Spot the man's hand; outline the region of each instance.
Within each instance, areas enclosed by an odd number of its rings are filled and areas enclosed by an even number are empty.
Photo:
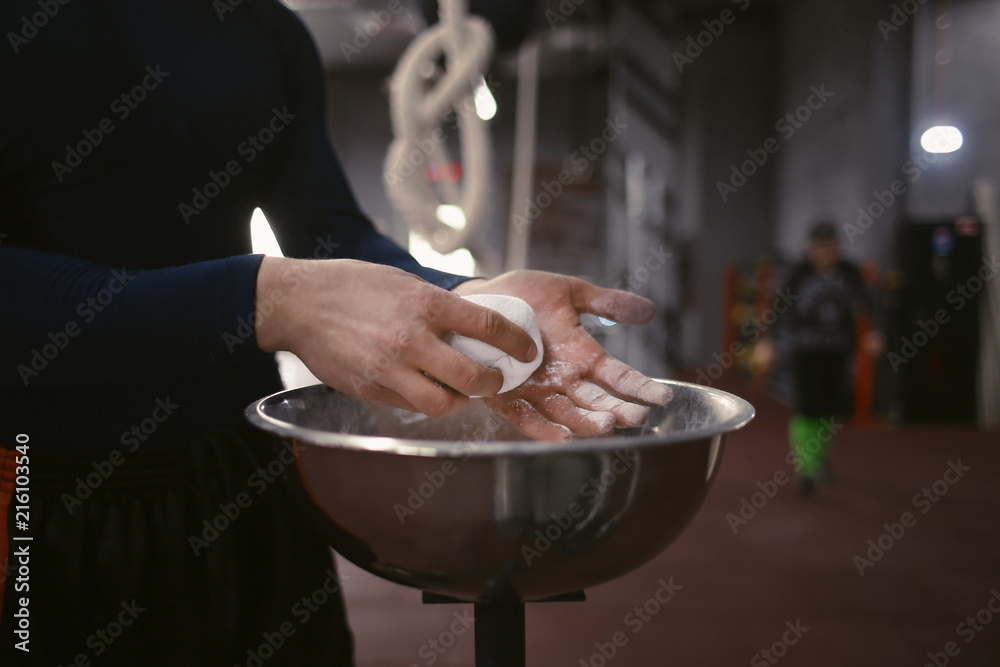
[[[870,330],[865,335],[862,342],[862,348],[863,352],[873,357],[878,357],[885,351],[885,340],[883,336],[880,332],[874,330]]]
[[[538,350],[529,335],[497,312],[472,303],[399,269],[353,260],[304,260],[264,257],[257,278],[255,330],[257,345],[264,351],[288,350],[296,354],[323,383],[349,395],[439,417],[461,410],[470,395],[494,396],[503,384],[500,373],[476,363],[447,345],[442,339],[450,330],[485,342],[523,361],[533,360]]]
[[[763,337],[754,345],[750,363],[753,375],[756,377],[764,376],[770,373],[775,364],[777,354],[774,342],[768,337]]]
[[[600,288],[580,279],[538,271],[513,271],[489,280],[473,280],[461,284],[452,291],[459,294],[504,294],[524,299],[535,310],[545,348],[542,366],[519,388],[487,400],[488,404],[526,435],[542,440],[565,440],[573,435],[592,436],[607,433],[615,427],[636,427],[648,420],[648,405],[659,405],[668,402],[672,394],[668,387],[649,378],[609,355],[582,327],[579,315],[588,313],[625,324],[644,324],[654,316],[654,305],[646,299],[626,292]]]

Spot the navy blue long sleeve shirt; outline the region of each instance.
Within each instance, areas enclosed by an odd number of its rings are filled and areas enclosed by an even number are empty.
[[[258,350],[253,334],[256,277],[261,257],[250,253],[249,220],[255,206],[263,209],[286,255],[303,258],[352,258],[398,266],[447,289],[464,279],[427,269],[375,229],[359,209],[331,146],[326,129],[324,73],[308,33],[296,17],[275,0],[246,0],[224,12],[206,0],[97,0],[56,5],[58,12],[39,19],[40,5],[32,0],[7,0],[0,9],[0,115],[0,402],[6,433],[28,432],[39,446],[58,448],[118,448],[136,439],[154,444],[240,423],[245,405],[280,388],[273,357]]]

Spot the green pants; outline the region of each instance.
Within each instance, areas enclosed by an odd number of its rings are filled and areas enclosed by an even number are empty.
[[[789,426],[789,437],[791,449],[795,458],[796,467],[802,477],[813,477],[825,465],[829,443],[832,437],[832,430],[825,425],[831,423],[832,419],[794,415],[790,421]]]

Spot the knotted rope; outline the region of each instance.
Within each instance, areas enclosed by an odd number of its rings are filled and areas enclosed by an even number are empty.
[[[390,82],[390,106],[394,138],[387,155],[384,170],[384,180],[390,201],[409,226],[427,239],[433,249],[442,254],[470,245],[469,241],[482,227],[488,211],[491,149],[486,123],[475,113],[473,98],[475,90],[481,82],[493,52],[493,32],[485,20],[466,14],[466,0],[440,0],[441,21],[415,38],[401,58]],[[461,144],[462,172],[461,185],[445,181],[440,189],[423,175],[429,163],[448,163],[446,139],[442,126],[451,109],[456,110]],[[448,204],[460,207],[467,221],[464,229],[458,230],[441,222],[437,215],[438,205]],[[432,86],[428,86],[426,73],[433,72],[442,54],[446,63],[446,73]]]

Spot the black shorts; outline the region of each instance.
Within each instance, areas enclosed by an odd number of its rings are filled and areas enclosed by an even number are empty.
[[[844,351],[830,351],[796,350],[793,356],[798,413],[806,416],[819,417],[845,413],[845,398],[848,393],[846,372],[850,354]]]
[[[0,626],[0,665],[74,665],[82,654],[93,665],[262,666],[352,666],[352,644],[331,551],[308,522],[283,476],[297,474],[294,459],[249,425],[244,431],[214,433],[182,446],[134,451],[111,470],[100,452],[45,454],[37,444],[30,449],[30,590],[18,592],[16,572],[7,577]],[[29,595],[30,653],[15,650],[18,598]],[[7,541],[12,554],[26,542]],[[14,525],[13,503],[7,514],[11,529]]]

